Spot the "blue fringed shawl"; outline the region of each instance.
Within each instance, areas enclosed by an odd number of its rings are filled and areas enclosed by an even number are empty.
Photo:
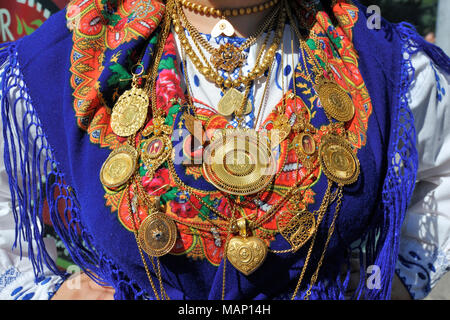
[[[46,251],[40,232],[43,210],[48,206],[52,223],[69,251],[74,261],[97,282],[113,286],[116,290],[116,299],[152,298],[138,259],[133,234],[124,230],[104,206],[102,188],[90,183],[108,152],[90,144],[86,134],[76,127],[72,108],[67,59],[71,46],[71,34],[64,28],[65,20],[62,13],[53,17],[33,35],[17,42],[5,45],[0,52],[0,63],[7,66],[1,78],[3,136],[5,141],[4,160],[9,176],[14,213],[17,223],[17,245],[28,240],[29,254],[37,276],[41,273],[44,265],[59,273]],[[338,266],[349,261],[352,235],[347,235],[351,222],[356,221],[359,228],[355,233],[361,239],[358,247],[361,259],[361,280],[353,298],[374,299],[388,299],[398,253],[400,229],[416,178],[417,162],[416,140],[413,117],[408,107],[407,95],[415,74],[409,56],[422,49],[444,70],[450,71],[449,59],[436,47],[427,43],[407,24],[394,25],[384,22],[381,30],[367,30],[364,9],[361,5],[360,18],[355,29],[355,46],[359,54],[360,69],[370,93],[375,109],[369,126],[368,144],[376,150],[372,158],[367,158],[367,167],[376,169],[380,176],[367,178],[378,181],[379,190],[370,190],[374,208],[370,212],[347,205],[349,211],[362,214],[340,222],[333,243],[337,253],[328,259],[312,292],[311,299],[344,299],[351,272],[340,274]],[[185,258],[174,257],[179,260],[168,259],[164,275],[167,282],[169,296],[180,299],[202,297],[213,299],[220,297],[221,265],[213,277],[213,284],[209,293],[199,293],[197,297],[192,292],[204,289],[195,286],[196,279],[202,272],[202,264],[197,270],[190,265],[178,262]],[[231,272],[226,285],[230,292],[227,298],[289,298],[294,282],[288,282],[289,287],[263,286],[266,276],[252,278],[256,285]],[[381,289],[370,290],[366,285],[366,268],[374,264],[381,268]],[[293,264],[290,260],[269,260],[266,264],[272,264],[272,270],[277,270],[278,262]],[[20,93],[14,101],[7,98],[14,89]],[[18,101],[24,102],[26,111],[18,110]],[[182,286],[183,281],[194,283],[191,289]],[[211,270],[204,267],[205,275]],[[97,237],[100,233],[106,240]]]

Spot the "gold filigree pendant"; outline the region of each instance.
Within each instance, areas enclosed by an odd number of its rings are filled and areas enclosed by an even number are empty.
[[[225,129],[214,136],[212,143],[205,149],[203,166],[203,170],[205,178],[218,189],[230,194],[243,196],[257,193],[266,187],[272,180],[275,174],[276,168],[275,160],[271,152],[267,136],[261,135],[256,130],[234,129]]]
[[[159,136],[154,136],[148,139],[142,144],[140,152],[141,152],[141,158],[145,165],[147,170],[147,175],[151,176],[170,156],[172,151],[172,145],[171,141],[169,137],[165,135],[161,135]]]
[[[313,168],[315,162],[316,162],[318,154],[318,147],[313,135],[308,132],[302,132],[295,136],[292,142],[297,155],[301,163],[305,168],[309,170]]]
[[[313,214],[306,210],[295,212],[284,212],[278,216],[276,221],[278,229],[280,233],[286,240],[291,246],[294,251],[298,250],[311,238],[314,233],[316,229],[316,222]]]
[[[221,45],[212,55],[210,60],[212,65],[216,68],[228,72],[232,72],[236,69],[242,66],[245,60],[245,56],[239,48],[230,43],[226,43]]]
[[[270,136],[272,141],[274,141],[274,139],[278,139],[279,144],[280,143],[286,139],[289,135],[292,129],[289,122],[289,118],[284,114],[279,114],[274,121],[273,126],[273,132],[270,132]]]

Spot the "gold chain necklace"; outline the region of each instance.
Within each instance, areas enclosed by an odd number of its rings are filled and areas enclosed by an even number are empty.
[[[333,198],[330,192],[332,183],[338,183],[337,196],[338,200],[333,221],[329,229],[327,240],[316,270],[312,278],[305,299],[310,296],[312,287],[317,280],[319,270],[322,264],[325,253],[334,229],[343,196],[342,189],[345,185],[353,183],[359,175],[359,162],[352,148],[343,137],[343,133],[336,134],[336,129],[342,129],[343,126],[330,125],[331,130],[329,134],[323,137],[319,152],[319,163],[329,180],[329,185],[317,214],[317,226],[321,222]],[[264,260],[267,253],[267,248],[261,239],[248,235],[249,224],[246,218],[236,219],[237,207],[233,205],[231,221],[228,226],[227,239],[225,246],[224,259],[229,261],[244,274],[249,274],[258,268]],[[135,227],[134,231],[140,254],[156,298],[160,299],[141,250],[152,251],[155,247],[146,248],[146,241],[156,243],[161,246],[158,242],[161,238],[170,238],[175,232],[169,230],[161,232],[164,228],[169,229],[174,222],[165,215],[159,212],[159,208],[152,206],[148,198],[142,195],[142,190],[135,184],[135,190],[151,212],[138,229],[136,228],[135,211],[128,192],[128,204],[130,219]],[[136,138],[132,132],[127,144],[113,151],[101,169],[101,178],[106,187],[115,188],[121,187],[119,181],[129,181],[129,172],[136,171],[137,151],[133,147]],[[164,22],[164,28],[159,42],[152,75],[152,81],[146,83],[153,89],[151,97],[153,102],[156,102],[155,84],[159,62],[164,48],[163,44],[167,38],[170,27],[170,20],[166,18]],[[155,121],[162,118],[162,111],[156,110],[156,103],[152,103],[154,120],[153,125],[147,132],[155,137],[168,135],[172,132],[165,127],[162,121]],[[269,214],[262,217],[253,223],[262,224],[273,216],[283,205],[287,200],[298,192],[301,185],[298,181],[277,205],[272,207]],[[156,264],[150,259],[160,284],[161,298],[169,298],[164,290],[159,261],[157,257],[169,252],[172,248],[166,248],[163,253],[149,254],[152,258],[156,258]],[[315,227],[313,237],[293,298],[296,297],[312,252],[318,227]],[[253,258],[251,264],[245,263],[241,255],[244,251],[251,254]],[[333,97],[328,99],[330,104],[341,105],[343,100]],[[341,123],[343,122],[339,114],[334,114],[326,109],[327,114]],[[224,267],[222,299],[225,295],[225,263]],[[233,228],[237,228],[240,234],[239,236],[230,236],[234,233]],[[168,9],[173,8],[173,0],[167,4]],[[152,153],[153,149],[143,151],[141,148],[141,154],[145,152]],[[154,164],[159,167],[162,163],[157,162]],[[133,87],[135,87],[136,80],[133,78]],[[148,219],[153,221],[150,223],[146,223]],[[303,50],[308,51],[307,45]],[[171,242],[166,239],[164,243]],[[126,189],[131,185],[126,184]],[[147,226],[142,231],[143,225]],[[154,239],[147,241],[149,237]],[[319,88],[318,93],[322,95]],[[164,147],[164,141],[161,142]]]
[[[181,44],[196,68],[208,81],[215,83],[218,87],[226,89],[232,88],[237,88],[243,85],[247,85],[263,74],[270,66],[274,60],[276,51],[282,39],[285,19],[285,13],[283,8],[278,26],[275,32],[274,40],[271,46],[266,51],[260,65],[256,65],[253,69],[247,76],[243,76],[233,81],[230,79],[226,79],[222,76],[213,68],[210,67],[207,61],[205,61],[206,65],[197,57],[185,34],[179,18],[176,12],[171,13],[174,26],[174,29],[178,36]]]
[[[279,7],[276,8],[264,21],[257,30],[254,35],[252,35],[243,43],[239,46],[229,43],[223,44],[218,48],[213,47],[200,33],[188,20],[182,9],[179,7],[177,11],[185,28],[187,29],[193,39],[203,47],[211,56],[210,63],[218,70],[222,70],[227,72],[231,72],[241,67],[245,59],[243,51],[253,45],[256,41],[269,27],[274,20],[278,12]]]
[[[220,18],[234,16],[234,17],[238,16],[254,14],[267,10],[276,5],[280,0],[270,0],[265,2],[261,4],[252,6],[239,8],[221,9],[216,8],[194,3],[194,2],[186,0],[179,0],[182,6],[195,13],[207,15]]]

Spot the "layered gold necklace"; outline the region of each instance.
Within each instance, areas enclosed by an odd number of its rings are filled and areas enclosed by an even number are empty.
[[[179,180],[173,166],[171,137],[173,129],[165,124],[165,116],[156,107],[155,83],[157,78],[159,64],[172,22],[184,51],[198,71],[209,80],[226,91],[220,103],[223,110],[231,111],[238,120],[238,126],[233,129],[218,130],[204,155],[203,170],[208,181],[227,196],[232,210],[232,217],[225,217],[213,207],[207,206],[216,215],[227,221],[225,226],[212,224],[226,235],[224,259],[245,275],[249,275],[261,266],[269,250],[265,242],[252,232],[274,217],[287,202],[293,203],[291,216],[277,215],[278,232],[291,244],[291,249],[273,253],[283,253],[294,252],[311,240],[305,262],[292,298],[296,297],[313,250],[318,229],[331,203],[336,202],[335,213],[319,263],[310,283],[307,298],[315,282],[334,228],[341,204],[344,186],[354,183],[360,174],[359,163],[354,150],[346,139],[345,123],[353,118],[355,111],[352,101],[347,92],[332,80],[324,77],[320,65],[299,32],[287,1],[283,0],[254,37],[259,37],[278,21],[271,45],[267,34],[253,71],[234,82],[219,75],[220,66],[211,66],[201,51],[204,46],[199,35],[180,12],[179,0],[169,0],[161,34],[159,40],[151,73],[144,87],[140,87],[138,79],[142,76],[141,65],[137,65],[132,80],[132,88],[121,96],[114,107],[111,119],[111,126],[116,135],[127,138],[127,143],[111,152],[101,169],[100,180],[106,188],[113,189],[127,188],[127,196],[130,219],[135,227],[134,232],[143,263],[156,298],[169,299],[163,287],[158,257],[167,254],[173,249],[177,235],[176,223],[162,212],[157,198],[146,193],[136,174],[138,159],[142,160],[150,177],[163,163],[168,162],[171,173],[181,188],[188,190],[200,201],[206,205],[193,189]],[[306,55],[314,61],[314,78],[306,71],[309,79],[313,84],[330,122],[328,133],[318,141],[315,137],[315,128],[300,116],[292,129],[285,114],[284,102],[273,125],[277,135],[273,132],[265,133],[242,127],[242,121],[248,107],[248,93],[251,83],[269,69],[282,39],[286,17],[290,20],[291,28],[296,32],[306,69]],[[292,142],[299,159],[309,170],[307,174],[296,182],[271,209],[262,216],[253,220],[248,217],[238,217],[241,196],[256,196],[265,190],[277,176],[275,161],[272,154],[271,143],[277,139],[280,143],[287,138],[293,129],[296,135]],[[315,212],[300,210],[296,204],[301,200],[301,186],[320,167],[329,180],[320,208]],[[143,252],[149,255],[160,286],[159,293],[153,280]],[[200,53],[200,57],[195,53],[184,32],[183,25],[188,28]],[[142,131],[148,112],[150,94],[153,118],[152,124]],[[137,212],[141,206],[150,212],[144,221],[139,221]],[[135,146],[137,133],[147,138],[140,146]],[[225,297],[225,264],[223,270],[224,274],[222,299]],[[335,192],[331,193],[333,182],[339,186]],[[237,90],[243,84],[245,88],[244,94]],[[195,113],[191,125],[186,127],[195,127]],[[316,35],[312,31],[310,37],[317,41]],[[134,195],[130,197],[129,188]]]
[[[244,114],[251,110],[251,105],[247,99],[250,84],[268,70],[273,61],[276,51],[280,44],[283,34],[286,17],[284,5],[277,7],[261,25],[255,35],[251,37],[239,48],[231,44],[223,45],[218,49],[212,47],[187,20],[180,6],[177,7],[177,14],[173,14],[173,22],[181,44],[196,68],[206,77],[212,72],[206,70],[201,62],[201,57],[207,63],[205,56],[202,52],[202,48],[212,55],[212,63],[216,69],[221,69],[227,71],[232,71],[241,65],[242,55],[235,51],[240,51],[253,44],[263,31],[267,31],[266,44],[269,36],[268,27],[272,25],[274,18],[278,16],[278,24],[271,44],[267,50],[265,45],[261,48],[253,71],[247,76],[240,77],[234,81],[221,79],[214,82],[218,85],[224,86],[226,91],[218,105],[218,110],[222,115],[227,116],[234,114],[238,120],[238,128],[217,131],[213,138],[204,155],[203,169],[207,180],[219,190],[235,195],[243,196],[257,193],[267,187],[275,173],[275,161],[271,153],[270,144],[267,134],[262,134],[253,129],[243,129],[241,126]],[[200,58],[192,48],[182,29],[179,19],[190,33],[199,52]],[[245,83],[246,89],[244,94],[238,91],[233,85],[238,87]],[[238,64],[232,64],[235,56],[240,56]],[[213,71],[215,78],[219,77],[217,71]],[[217,59],[217,56],[228,57],[223,59]],[[228,68],[231,64],[232,68]]]

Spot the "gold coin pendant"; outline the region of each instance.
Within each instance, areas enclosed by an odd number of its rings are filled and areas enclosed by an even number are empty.
[[[108,188],[113,189],[121,186],[127,182],[133,174],[135,172],[137,160],[137,151],[130,146],[122,146],[112,152],[102,166],[100,173],[100,179],[103,185]]]
[[[336,136],[329,135],[323,137],[319,153],[322,167],[325,173],[330,180],[342,185],[348,185],[357,181],[360,173],[360,166],[359,161],[352,149],[351,145],[343,138]]]

